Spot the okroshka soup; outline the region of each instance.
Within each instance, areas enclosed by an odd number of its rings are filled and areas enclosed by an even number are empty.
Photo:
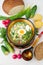
[[[26,42],[28,42],[33,38],[34,34],[34,27],[31,22],[25,19],[18,19],[16,20],[15,20],[9,24],[7,31],[8,35],[8,37],[13,44],[20,45],[24,45],[28,43]]]

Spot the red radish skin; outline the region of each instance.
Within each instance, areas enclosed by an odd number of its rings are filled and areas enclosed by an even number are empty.
[[[15,54],[11,57],[14,59],[18,58],[17,57],[17,55]]]
[[[40,38],[43,34],[43,30],[38,36]]]
[[[8,20],[5,20],[1,22],[3,23],[6,28],[10,22],[9,18]]]
[[[22,57],[21,53],[20,55],[19,53],[17,57],[19,58],[17,59],[19,59],[23,58]]]
[[[40,33],[43,34],[43,31]]]

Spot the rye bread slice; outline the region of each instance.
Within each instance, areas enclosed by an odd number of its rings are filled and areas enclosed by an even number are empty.
[[[42,42],[38,44],[35,49],[34,53],[37,60],[42,60],[43,58],[43,42]]]

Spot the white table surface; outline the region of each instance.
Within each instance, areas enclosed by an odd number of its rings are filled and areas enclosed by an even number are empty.
[[[8,56],[5,56],[2,52],[0,47],[0,65],[43,65],[43,60],[41,61],[37,61],[34,56],[33,59],[30,61],[24,61],[23,59],[17,60],[19,59],[13,60],[12,57],[13,54],[9,54]],[[24,0],[25,5],[26,7],[30,5],[31,6],[35,5],[36,3],[38,7],[37,13],[38,13],[42,14],[43,17],[43,1],[43,0]],[[4,13],[2,9],[2,6],[3,0],[0,0],[0,15],[8,15]],[[3,26],[0,20],[0,27],[2,27]],[[42,37],[39,42],[43,41],[43,35]],[[39,31],[40,33],[43,29],[43,26]],[[1,43],[1,38],[0,41]]]

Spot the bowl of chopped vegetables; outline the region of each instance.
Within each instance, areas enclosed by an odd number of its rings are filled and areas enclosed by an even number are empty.
[[[11,44],[12,44],[17,47],[22,48],[24,48],[28,46],[29,48],[31,46],[35,36],[35,28],[32,22],[31,21],[24,18],[19,18],[21,19],[17,19],[13,21],[8,25],[7,30],[7,37]]]

